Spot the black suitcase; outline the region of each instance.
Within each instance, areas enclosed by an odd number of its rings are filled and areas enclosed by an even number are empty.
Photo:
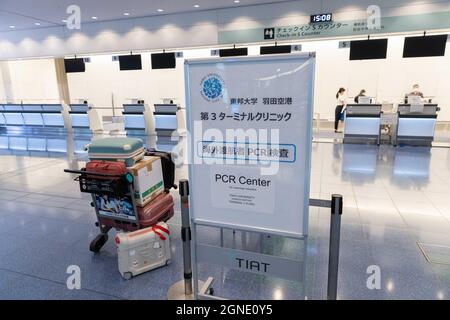
[[[150,149],[146,151],[145,155],[148,156],[156,156],[161,158],[161,161],[163,173],[164,187],[167,192],[172,188],[177,189],[177,185],[175,183],[175,165],[172,159],[171,153],[167,152],[159,151],[154,149]]]

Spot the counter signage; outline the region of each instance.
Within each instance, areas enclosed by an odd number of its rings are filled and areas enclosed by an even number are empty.
[[[307,224],[309,193],[313,76],[315,58],[309,54],[294,54],[282,57],[253,57],[195,60],[187,61],[186,68],[188,95],[189,124],[191,137],[190,145],[191,161],[190,167],[191,213],[194,220],[224,226],[239,226],[246,229],[293,236],[301,236],[307,234]]]
[[[369,24],[367,19],[341,20],[333,19],[332,14],[321,14],[311,15],[309,21],[305,18],[297,24],[281,26],[268,26],[264,28],[233,30],[224,30],[219,32],[219,44],[232,44],[276,40],[289,40],[310,39],[327,37],[343,37],[401,32],[408,32],[428,30],[446,29],[450,28],[450,12],[436,12],[431,13],[397,16],[391,16],[381,17],[380,26],[377,28],[372,28]]]

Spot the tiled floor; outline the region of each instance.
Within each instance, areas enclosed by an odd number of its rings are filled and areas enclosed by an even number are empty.
[[[450,248],[450,148],[432,148],[347,145],[327,143],[313,143],[311,197],[328,199],[332,193],[341,193],[344,197],[344,212],[342,217],[341,246],[338,295],[340,299],[450,299],[450,265],[428,263],[416,242]],[[64,168],[81,168],[85,162],[74,159],[19,156],[5,154],[0,157],[0,299],[165,299],[169,286],[182,278],[179,201],[175,191],[177,213],[171,221],[172,233],[172,264],[126,281],[122,279],[117,269],[117,255],[113,241],[109,240],[99,255],[95,255],[88,251],[89,242],[96,236],[95,218],[88,195],[80,194],[77,184],[70,175],[63,173]],[[224,243],[245,244],[248,249],[286,256],[301,260],[305,271],[302,284],[200,264],[199,269],[201,277],[214,276],[216,293],[229,298],[268,299],[325,299],[330,215],[327,209],[310,208],[309,239],[302,241],[274,237],[261,239],[259,235],[225,232]],[[81,268],[81,290],[67,290],[67,267],[75,264]],[[381,289],[368,290],[368,266],[377,266],[381,272]],[[199,232],[200,238],[209,242],[218,241],[218,233],[205,228]],[[177,170],[177,178],[186,178],[186,167]]]

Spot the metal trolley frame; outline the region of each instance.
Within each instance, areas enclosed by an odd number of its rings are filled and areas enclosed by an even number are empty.
[[[127,231],[140,229],[139,217],[134,197],[133,176],[128,173],[123,175],[119,175],[91,172],[84,170],[73,170],[65,169],[63,172],[80,175],[74,180],[79,182],[81,192],[91,194],[92,198],[91,206],[94,207],[97,218],[96,226],[100,228],[100,234],[93,239],[90,244],[90,251],[95,253],[99,252],[108,239],[108,231],[114,227],[107,221],[113,221],[117,229],[122,229],[120,225],[123,225],[123,229]],[[114,214],[108,215],[102,214],[97,202],[97,196],[111,196],[115,198],[122,197],[128,199],[132,206],[134,215],[118,214]]]

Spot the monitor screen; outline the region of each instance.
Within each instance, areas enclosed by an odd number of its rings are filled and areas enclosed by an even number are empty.
[[[67,74],[68,73],[85,72],[85,63],[83,58],[75,58],[71,59],[64,59],[65,70]]]
[[[142,65],[141,56],[140,54],[136,55],[127,55],[119,56],[120,71],[121,70],[140,70],[142,69]]]
[[[221,57],[240,56],[247,56],[248,54],[248,48],[233,48],[231,49],[220,49],[219,52],[219,56]]]
[[[151,57],[152,69],[172,69],[176,67],[176,60],[175,53],[171,52],[173,53],[159,53],[151,54]]]
[[[387,52],[387,48],[388,40],[386,39],[377,39],[373,40],[367,40],[351,41],[350,48],[350,60],[357,60],[378,59],[386,59]]]
[[[421,57],[444,56],[446,47],[447,39],[447,35],[435,35],[431,36],[406,37],[404,43],[403,56],[404,58]]]
[[[289,45],[282,45],[278,46],[264,46],[260,47],[260,53],[261,55],[270,54],[280,54],[291,53],[291,46]]]

